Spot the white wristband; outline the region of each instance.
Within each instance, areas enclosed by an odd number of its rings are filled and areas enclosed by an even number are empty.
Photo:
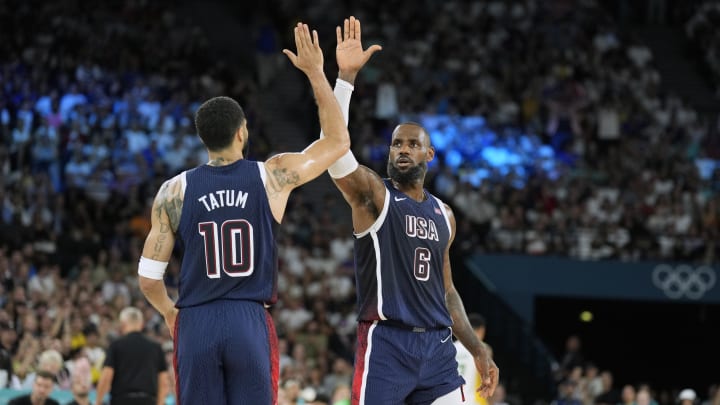
[[[163,280],[165,271],[168,265],[168,262],[163,262],[150,259],[141,256],[138,266],[138,274],[144,277],[155,280]]]
[[[342,79],[338,78],[336,80],[336,90],[338,87],[342,87],[351,91],[355,90],[354,89],[354,85]]]
[[[346,176],[350,174],[356,170],[359,165],[351,150],[350,150],[340,158],[328,168],[328,172],[332,178],[341,178]]]

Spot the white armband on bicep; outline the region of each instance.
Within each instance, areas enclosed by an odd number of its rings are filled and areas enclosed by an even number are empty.
[[[144,277],[155,280],[163,280],[166,269],[168,265],[168,262],[163,262],[150,259],[141,256],[138,266],[138,274]]]
[[[335,85],[334,90],[334,94],[337,101],[342,111],[343,116],[346,126],[349,121],[349,106],[354,86],[348,82],[338,78]],[[321,129],[320,138],[324,138],[324,134]]]

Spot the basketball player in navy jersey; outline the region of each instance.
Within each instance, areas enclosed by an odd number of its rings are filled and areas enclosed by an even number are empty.
[[[276,230],[283,217],[290,192],[295,188],[317,177],[349,149],[349,137],[341,111],[323,71],[323,58],[316,32],[311,36],[307,25],[299,24],[294,30],[297,53],[283,50],[295,66],[304,72],[311,83],[318,107],[320,124],[326,136],[310,145],[303,152],[279,154],[263,162],[244,160],[243,150],[249,139],[244,112],[235,101],[226,97],[217,97],[204,102],[196,112],[195,121],[198,134],[208,150],[209,162],[166,181],[157,193],[152,210],[152,227],[146,239],[138,269],[140,288],[149,301],[163,316],[174,337],[177,401],[180,405],[277,404],[279,358],[276,332],[267,308],[276,301],[277,258],[276,245]],[[177,239],[184,247],[177,303],[170,300],[163,282],[163,275]]]
[[[455,219],[449,206],[423,188],[428,163],[435,155],[427,131],[416,123],[404,123],[396,127],[392,135],[387,168],[390,179],[383,179],[367,167],[360,167],[350,151],[329,168],[329,173],[351,207],[355,238],[356,275],[359,312],[358,336],[352,394],[352,404],[419,404],[454,405],[464,402],[463,383],[455,358],[456,351],[451,337],[453,333],[470,352],[482,379],[480,394],[486,398],[492,395],[498,382],[499,371],[483,342],[479,340],[469,322],[461,299],[453,284],[449,256],[449,249],[455,235]],[[352,17],[344,21],[344,29],[337,28],[337,45],[336,56],[340,72],[334,93],[347,119],[350,98],[356,74],[377,48],[362,49],[360,22]]]

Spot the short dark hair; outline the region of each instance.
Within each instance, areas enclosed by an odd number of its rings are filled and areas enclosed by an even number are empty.
[[[468,319],[473,329],[481,328],[482,327],[486,327],[486,321],[484,317],[480,314],[478,313],[471,313],[469,314],[468,315]]]
[[[198,109],[195,115],[195,125],[199,136],[207,148],[212,151],[218,151],[224,149],[230,145],[235,134],[245,121],[245,115],[243,110],[239,104],[231,98],[223,96],[212,98],[204,102]]]
[[[42,378],[51,380],[55,381],[55,374],[45,370],[40,370],[36,372],[36,378]]]

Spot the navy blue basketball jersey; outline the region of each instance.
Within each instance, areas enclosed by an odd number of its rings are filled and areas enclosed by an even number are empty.
[[[386,193],[384,206],[377,220],[367,231],[355,235],[355,254],[359,317],[360,321],[387,320],[399,321],[410,326],[434,328],[451,326],[452,322],[445,303],[445,291],[443,279],[444,254],[450,238],[450,225],[444,204],[425,190],[426,199],[419,203],[395,188],[389,180],[385,180]]]
[[[248,300],[271,304],[276,301],[277,265],[276,231],[278,225],[271,212],[265,188],[265,171],[263,163],[242,159],[229,165],[223,166],[203,165],[182,173],[185,185],[184,200],[177,235],[182,243],[184,250],[180,274],[178,308],[193,306],[220,299],[235,300]]]

